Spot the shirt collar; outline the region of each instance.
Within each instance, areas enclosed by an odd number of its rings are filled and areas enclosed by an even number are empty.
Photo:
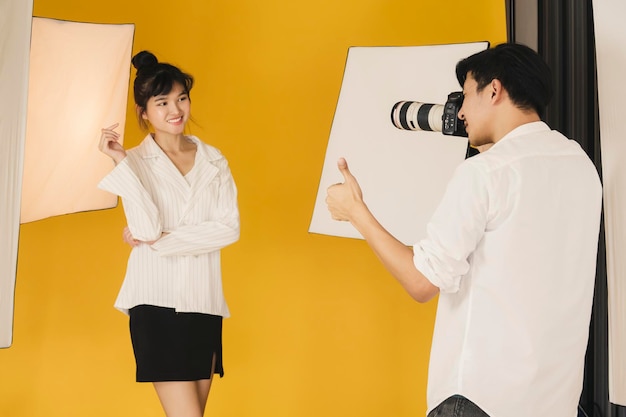
[[[192,135],[187,135],[187,138],[194,142],[197,146],[197,152],[196,156],[209,161],[215,161],[220,159],[224,156],[216,149],[211,147],[205,147],[198,138]],[[143,151],[143,158],[152,158],[165,155],[164,153],[154,140],[151,134],[148,134],[140,145]]]
[[[500,139],[500,141],[505,140],[509,138],[542,132],[549,131],[551,130],[549,126],[543,121],[537,121],[524,124],[517,127],[508,133]]]

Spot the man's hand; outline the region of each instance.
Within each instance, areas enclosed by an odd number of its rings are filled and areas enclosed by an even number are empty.
[[[414,299],[420,302],[426,302],[440,291],[415,267],[413,260],[413,249],[405,245],[389,233],[376,219],[369,210],[363,200],[361,189],[356,179],[350,172],[344,158],[339,158],[338,167],[344,178],[344,183],[332,185],[328,188],[326,202],[331,215],[334,220],[350,221],[357,231],[361,234],[385,267]]]
[[[338,160],[338,168],[344,178],[344,182],[330,186],[327,190],[327,194],[326,203],[333,219],[341,221],[351,221],[356,211],[365,206],[362,195],[361,189],[356,179],[350,172],[346,161],[343,157]]]

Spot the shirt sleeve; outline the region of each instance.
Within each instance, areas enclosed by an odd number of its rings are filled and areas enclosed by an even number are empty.
[[[461,164],[455,172],[447,187],[443,198],[427,226],[427,237],[414,245],[414,264],[421,273],[443,292],[458,292],[462,278],[470,269],[469,258],[484,235],[487,219],[489,206],[487,177],[486,173],[479,165],[468,161]]]
[[[240,235],[240,224],[237,200],[237,189],[227,164],[224,159],[224,166],[221,170],[220,183],[216,197],[217,209],[213,220],[191,225],[181,225],[171,230],[167,230],[168,234],[155,242],[151,247],[158,252],[158,256],[193,255],[197,255],[218,250],[237,241]]]
[[[157,207],[137,176],[130,166],[130,156],[127,156],[105,177],[98,183],[98,188],[112,193],[121,197],[123,201],[123,206],[127,221],[127,223],[132,235],[135,239],[148,242],[159,238],[162,231],[162,223],[160,214]]]

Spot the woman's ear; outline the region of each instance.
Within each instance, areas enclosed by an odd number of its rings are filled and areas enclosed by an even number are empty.
[[[135,110],[137,115],[141,116],[142,119],[147,120],[147,118],[146,111],[136,104],[135,105]]]

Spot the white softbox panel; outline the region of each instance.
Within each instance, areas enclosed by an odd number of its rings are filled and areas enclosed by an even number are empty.
[[[32,41],[30,53],[30,71],[21,214],[22,223],[57,215],[114,207],[118,201],[116,196],[98,189],[97,184],[112,168],[112,160],[99,152],[97,147],[101,128],[120,122],[118,131],[124,132],[134,26],[130,24],[123,25],[82,23],[40,18],[34,18],[32,25]]]
[[[0,89],[3,98],[0,102],[0,347],[9,347],[12,342],[12,331],[15,281],[17,262],[17,258],[23,154],[26,125],[28,70],[32,12],[32,0],[0,0]]]
[[[134,25],[130,24],[88,24],[32,17],[32,1],[16,0],[0,0],[0,90],[5,98],[0,105],[0,209],[0,347],[9,347],[12,341],[14,296],[19,224],[57,215],[114,207],[117,203],[117,197],[97,189],[96,184],[112,167],[112,161],[97,150],[101,128],[119,122],[119,131],[124,132]]]
[[[439,132],[399,130],[391,122],[391,110],[398,101],[416,101],[435,104],[445,104],[449,92],[461,90],[455,75],[455,66],[459,60],[487,48],[488,42],[426,46],[388,47],[353,47],[349,49],[342,84],[331,131],[309,232],[345,237],[362,238],[350,223],[333,221],[325,205],[326,191],[330,185],[344,181],[337,167],[338,157],[345,157],[351,171],[359,181],[369,208],[388,231],[405,244],[412,245],[425,235],[426,225],[436,207],[455,168],[465,157],[468,142],[466,138],[444,135]]]

